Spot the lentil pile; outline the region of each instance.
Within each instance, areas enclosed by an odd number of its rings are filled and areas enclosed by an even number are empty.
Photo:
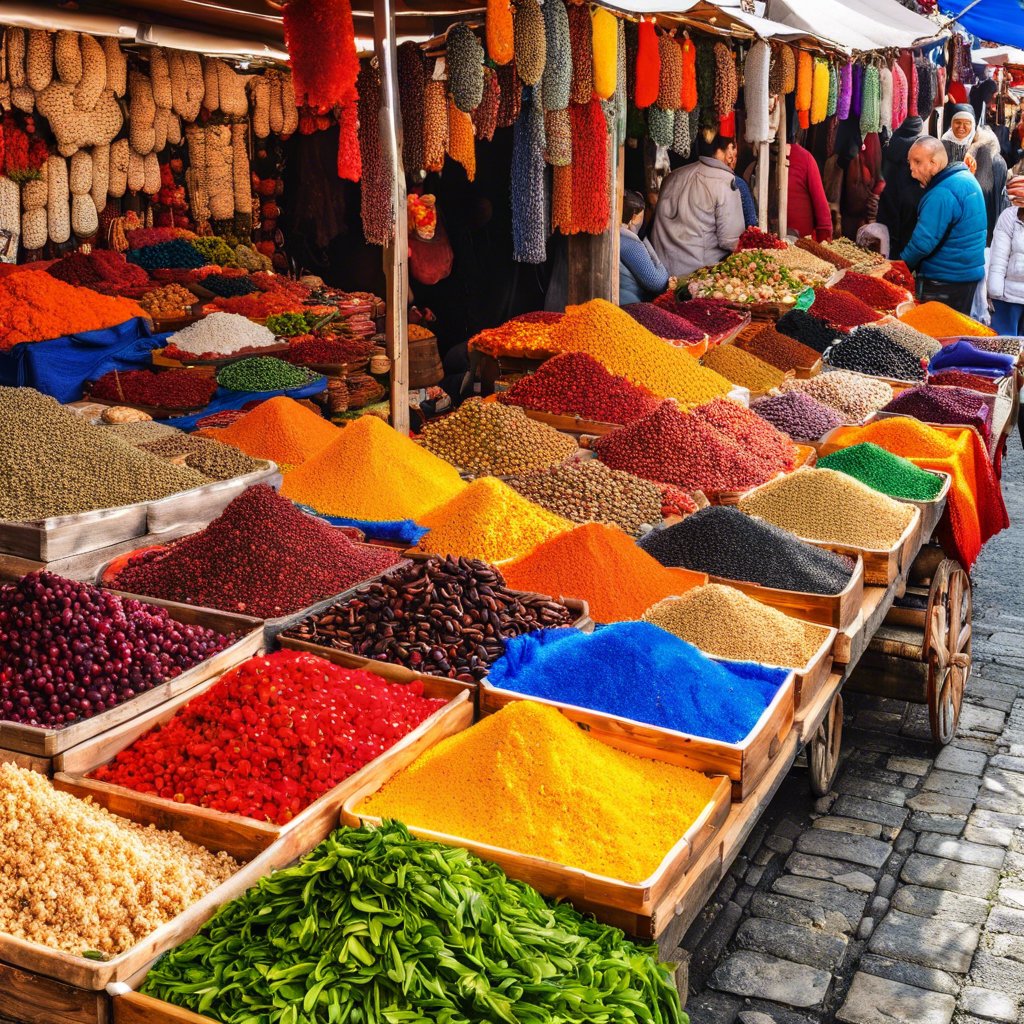
[[[412,828],[425,828],[631,882],[648,879],[710,801],[716,784],[709,778],[688,769],[627,754],[590,737],[553,708],[521,700],[431,748],[376,793],[359,803],[356,813],[404,821]],[[451,779],[461,779],[463,799],[450,800]],[[600,830],[589,828],[587,822],[603,822]]]
[[[973,426],[981,432],[983,437],[987,437],[991,429],[988,416],[989,410],[988,403],[975,392],[965,388],[923,386],[909,389],[898,395],[885,407],[885,411],[915,418],[927,423],[952,424]]]
[[[110,709],[186,671],[230,645],[234,639],[201,626],[180,624],[165,609],[123,598],[87,584],[72,581],[42,570],[0,587],[0,719],[45,728],[60,728]]]
[[[926,374],[924,364],[915,356],[885,334],[870,327],[860,327],[847,338],[840,341],[829,350],[827,357],[829,365],[874,376],[907,381],[924,381]]]
[[[500,570],[482,561],[448,556],[420,561],[365,586],[345,600],[289,629],[285,635],[321,646],[407,667],[414,670],[474,682],[486,676],[489,666],[502,654],[505,639],[538,629],[571,625],[574,617],[565,606],[538,593],[517,593],[509,589]]]
[[[296,366],[272,356],[256,356],[240,360],[225,367],[219,371],[216,378],[219,386],[229,390],[241,392],[258,392],[281,391],[304,386],[322,378],[320,374],[305,367]]]
[[[273,333],[265,327],[254,323],[246,317],[234,313],[213,312],[170,336],[168,340],[168,348],[197,357],[206,356],[212,359],[223,357],[239,352],[253,350],[279,344]]]
[[[784,393],[796,392],[808,395],[817,401],[834,409],[849,423],[859,422],[891,401],[892,389],[885,381],[874,380],[843,370],[838,370],[820,374],[810,379],[786,380],[779,389]]]
[[[789,311],[777,321],[776,327],[779,332],[789,336],[819,354],[823,353],[842,336],[841,332],[832,327],[827,321],[804,310],[795,309]]]
[[[92,774],[100,781],[176,801],[284,825],[308,805],[373,760],[443,706],[444,700],[424,697],[422,682],[390,683],[369,672],[346,669],[309,654],[284,650],[252,658],[224,675],[214,686],[189,702],[168,721],[144,734]]]
[[[772,481],[739,501],[740,510],[809,539],[871,550],[883,550],[893,547],[913,519],[915,507],[893,500],[845,474],[828,469],[804,470]]]
[[[207,438],[180,433],[143,443],[139,446],[147,452],[169,460],[181,460],[183,464],[214,480],[226,480],[267,469],[268,463],[252,459],[236,448]]]
[[[664,599],[644,612],[643,619],[689,642],[707,654],[725,658],[796,669],[805,668],[828,636],[828,628],[802,621],[761,603],[730,586],[718,584],[708,584],[693,589],[681,596]]]
[[[35,520],[150,501],[207,484],[209,479],[193,470],[172,464],[120,441],[107,427],[92,426],[51,399],[30,388],[0,388],[0,477],[6,484],[0,491],[0,518],[17,521]]]
[[[940,302],[930,301],[916,306],[899,317],[901,321],[934,338],[965,337],[987,337],[994,336],[995,332],[986,326]]]
[[[572,456],[578,449],[577,441],[546,424],[530,419],[521,408],[497,403],[486,403],[479,399],[469,399],[450,415],[427,423],[422,432],[423,443],[427,450],[455,466],[472,473],[505,475],[554,465]]]
[[[685,301],[679,301],[669,292],[656,298],[654,304],[684,319],[705,333],[713,337],[722,335],[740,326],[744,320],[744,315],[713,299],[699,298],[690,298]]]
[[[767,464],[779,471],[788,471],[794,468],[797,454],[790,439],[782,435],[763,419],[745,407],[731,401],[717,399],[695,410],[695,414],[741,446],[745,451],[754,453]]]
[[[527,500],[510,487],[493,477],[483,477],[472,482],[451,500],[422,517],[421,524],[430,531],[420,542],[420,549],[429,553],[458,555],[490,562],[499,562],[524,554],[555,534],[572,528],[572,523]]]
[[[493,668],[487,684],[531,697],[562,702],[680,732],[726,742],[739,742],[747,736],[775,695],[787,672],[754,664],[720,664],[709,659],[694,646],[647,622],[622,622],[585,635],[576,631],[545,631],[509,642],[505,655]]]
[[[616,527],[597,523],[588,523],[557,535],[504,566],[503,572],[510,586],[527,591],[552,592],[557,596],[578,598],[588,602],[591,617],[597,622],[606,623],[638,618],[652,603],[668,595],[681,593],[695,582],[683,574],[662,566]]]
[[[636,537],[648,526],[656,524],[664,516],[664,502],[659,486],[629,473],[611,469],[597,459],[586,459],[506,478],[505,482],[523,496],[554,513],[576,523],[603,522],[616,525],[626,533]],[[696,508],[690,500],[686,512]]]
[[[764,393],[778,386],[785,378],[785,372],[734,344],[715,346],[703,358],[703,364],[719,373],[735,384],[748,388],[752,393]]]
[[[238,870],[239,865],[225,853],[214,854],[174,833],[144,826],[112,814],[97,805],[56,790],[44,775],[8,763],[0,764],[0,837],[9,868],[0,875],[0,932],[77,956],[98,953],[104,959],[124,952],[195,903]]]
[[[734,345],[783,371],[812,368],[818,361],[820,354],[813,349],[780,332],[770,325],[766,325],[751,336],[738,338]]]
[[[623,424],[635,421],[655,408],[659,401],[646,390],[621,377],[612,375],[594,358],[584,353],[570,353],[548,360],[534,373],[524,377],[497,396],[500,403],[558,415],[570,415],[594,421]]]
[[[687,519],[666,529],[653,531],[641,539],[640,546],[664,565],[682,567],[721,578],[754,583],[774,589],[828,595],[839,594],[849,584],[855,564],[850,559],[803,542],[791,532],[744,514],[734,507],[712,506],[700,510]]]
[[[847,271],[837,285],[837,289],[851,294],[875,310],[891,312],[901,303],[910,299],[907,291],[881,278],[861,273],[851,269]]]
[[[985,394],[997,394],[999,385],[994,381],[959,370],[944,370],[928,377],[928,386],[934,386],[963,388]]]
[[[803,392],[793,391],[785,394],[761,398],[752,404],[751,410],[780,431],[799,441],[818,441],[830,431],[843,424],[844,420],[837,411],[819,402]]]
[[[882,315],[853,295],[835,288],[820,287],[815,289],[815,297],[812,307],[813,315],[824,320],[832,327],[838,330],[849,330],[855,327],[880,320]]]
[[[919,501],[933,501],[944,486],[942,479],[933,473],[920,469],[907,459],[893,454],[873,443],[866,442],[837,450],[819,461],[818,468],[835,470],[857,479],[873,489],[891,497]]]
[[[640,302],[625,305],[621,308],[640,324],[652,333],[661,338],[674,341],[695,342],[703,340],[705,333],[680,315],[649,303]]]
[[[92,383],[89,392],[91,398],[123,404],[156,407],[172,410],[196,410],[206,406],[216,390],[216,383],[212,377],[192,370],[184,369],[157,373],[149,370],[121,371],[111,371]]]
[[[899,320],[891,319],[881,322],[864,329],[877,333],[883,334],[917,358],[927,360],[942,348],[938,341]],[[854,333],[858,333],[862,329],[857,329]]]
[[[204,607],[210,607],[265,618],[284,616],[341,592],[400,562],[399,554],[388,548],[357,547],[340,531],[299,510],[265,484],[259,484],[238,495],[206,528],[160,549],[145,551],[132,558],[117,574],[112,584],[118,589]]]
[[[175,428],[163,423],[151,420],[143,420],[130,422],[111,424],[104,426],[107,433],[131,445],[139,446],[158,440],[181,436],[181,432]]]
[[[407,518],[418,519],[460,494],[467,487],[455,468],[389,426],[376,416],[364,415],[334,434],[336,439],[298,467],[285,474],[281,492],[291,499],[329,515],[379,521]]]

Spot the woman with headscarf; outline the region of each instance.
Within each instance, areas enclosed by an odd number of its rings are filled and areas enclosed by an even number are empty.
[[[912,115],[907,117],[893,134],[883,152],[882,173],[886,185],[879,201],[878,222],[886,227],[889,233],[889,253],[898,254],[908,243],[917,222],[918,205],[923,191],[921,185],[911,176],[908,157],[911,146],[924,133],[924,122],[920,116]]]
[[[951,164],[958,161],[965,162],[974,174],[984,194],[987,217],[987,244],[991,244],[995,223],[999,215],[1009,204],[1006,196],[1007,166],[1001,154],[999,140],[988,126],[978,126],[973,109],[970,104],[957,104],[952,108],[949,129],[941,136]]]

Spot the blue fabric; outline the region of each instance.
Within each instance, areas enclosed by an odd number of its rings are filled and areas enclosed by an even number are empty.
[[[410,547],[416,544],[429,532],[427,528],[421,527],[412,520],[380,521],[373,521],[326,515],[311,507],[297,503],[300,509],[321,519],[333,526],[344,526],[357,528],[362,531],[367,540],[393,541],[403,543]]]
[[[31,387],[64,403],[81,400],[84,382],[94,380],[113,370],[130,370],[150,367],[151,349],[165,346],[168,334],[152,334],[148,320],[134,318],[123,323],[107,329],[66,336],[44,341],[18,344],[0,355],[0,385]]]
[[[988,222],[984,194],[975,177],[961,161],[950,165],[934,177],[920,199],[917,223],[909,242],[898,257],[924,278],[941,282],[964,283],[983,280],[985,276],[985,254]]]
[[[997,299],[992,299],[993,310],[991,326],[999,335],[1008,336],[1019,336],[1024,325],[1024,304]]]
[[[757,225],[758,221],[758,215],[754,199],[751,191],[747,183],[738,173],[735,177],[736,186],[740,196],[743,212],[744,221],[747,228]]]
[[[978,348],[965,339],[946,345],[929,362],[929,373],[934,374],[941,370],[955,368],[974,374],[996,379],[1013,374],[1016,363],[1015,357],[1007,354],[990,352]]]
[[[634,233],[623,226],[620,232],[620,278],[619,305],[650,301],[652,297],[664,292],[668,284],[669,276],[667,269],[661,263],[656,263],[645,245]]]
[[[709,658],[692,645],[652,624],[632,621],[608,625],[588,635],[574,629],[547,629],[506,640],[504,655],[489,669],[488,684],[527,696],[558,701],[694,735],[727,742],[739,742],[747,736],[788,675],[786,670],[749,663],[720,662]]]
[[[947,0],[941,0],[940,5],[941,12],[948,17],[955,17],[962,28],[980,39],[993,41],[997,44],[1024,47],[1024,21],[1019,0],[982,0],[963,14],[959,13],[969,6],[965,0],[952,3]]]
[[[240,409],[248,402],[256,400],[267,400],[280,396],[286,396],[295,399],[307,398],[322,392],[327,389],[327,378],[322,376],[309,384],[289,390],[266,392],[240,392],[219,387],[208,406],[194,415],[178,417],[164,421],[169,425],[184,431],[194,430],[198,421],[217,412]]]

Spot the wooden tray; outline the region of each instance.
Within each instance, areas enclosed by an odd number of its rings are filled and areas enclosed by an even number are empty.
[[[749,313],[745,313],[741,322],[734,327],[725,331],[714,334],[707,335],[707,346],[709,349],[716,346],[730,343],[751,326],[751,317]]]
[[[666,762],[713,775],[724,775],[731,780],[732,800],[744,800],[768,769],[792,727],[794,719],[796,686],[794,675],[790,673],[747,736],[737,743],[724,742],[657,726],[556,700],[534,697],[492,686],[485,680],[481,682],[479,693],[479,717],[485,717],[516,701],[529,701],[553,706],[571,720],[609,745],[638,756]]]
[[[259,619],[119,592],[111,592],[167,609],[173,619],[183,623],[201,625],[223,633],[234,633],[240,636],[233,644],[192,668],[159,685],[91,718],[80,720],[59,729],[35,727],[0,720],[0,748],[37,757],[49,758],[136,717],[228,670],[258,651],[263,644],[263,622]]]
[[[241,354],[224,356],[212,360],[194,359],[176,359],[163,354],[163,347],[151,350],[151,362],[154,366],[175,367],[207,367],[220,368],[250,357],[263,356],[278,356],[288,351],[289,347],[288,343],[284,343],[246,351]]]
[[[531,419],[549,425],[562,432],[598,436],[606,435],[620,428],[621,424],[593,421],[579,417],[544,413],[517,406]]]

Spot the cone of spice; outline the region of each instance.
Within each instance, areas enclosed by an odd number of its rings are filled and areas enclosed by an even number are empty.
[[[873,443],[863,442],[834,452],[818,461],[818,468],[835,470],[857,479],[876,490],[891,497],[919,501],[931,501],[935,499],[943,487],[942,478],[935,474],[919,468],[907,459],[893,454]]]

